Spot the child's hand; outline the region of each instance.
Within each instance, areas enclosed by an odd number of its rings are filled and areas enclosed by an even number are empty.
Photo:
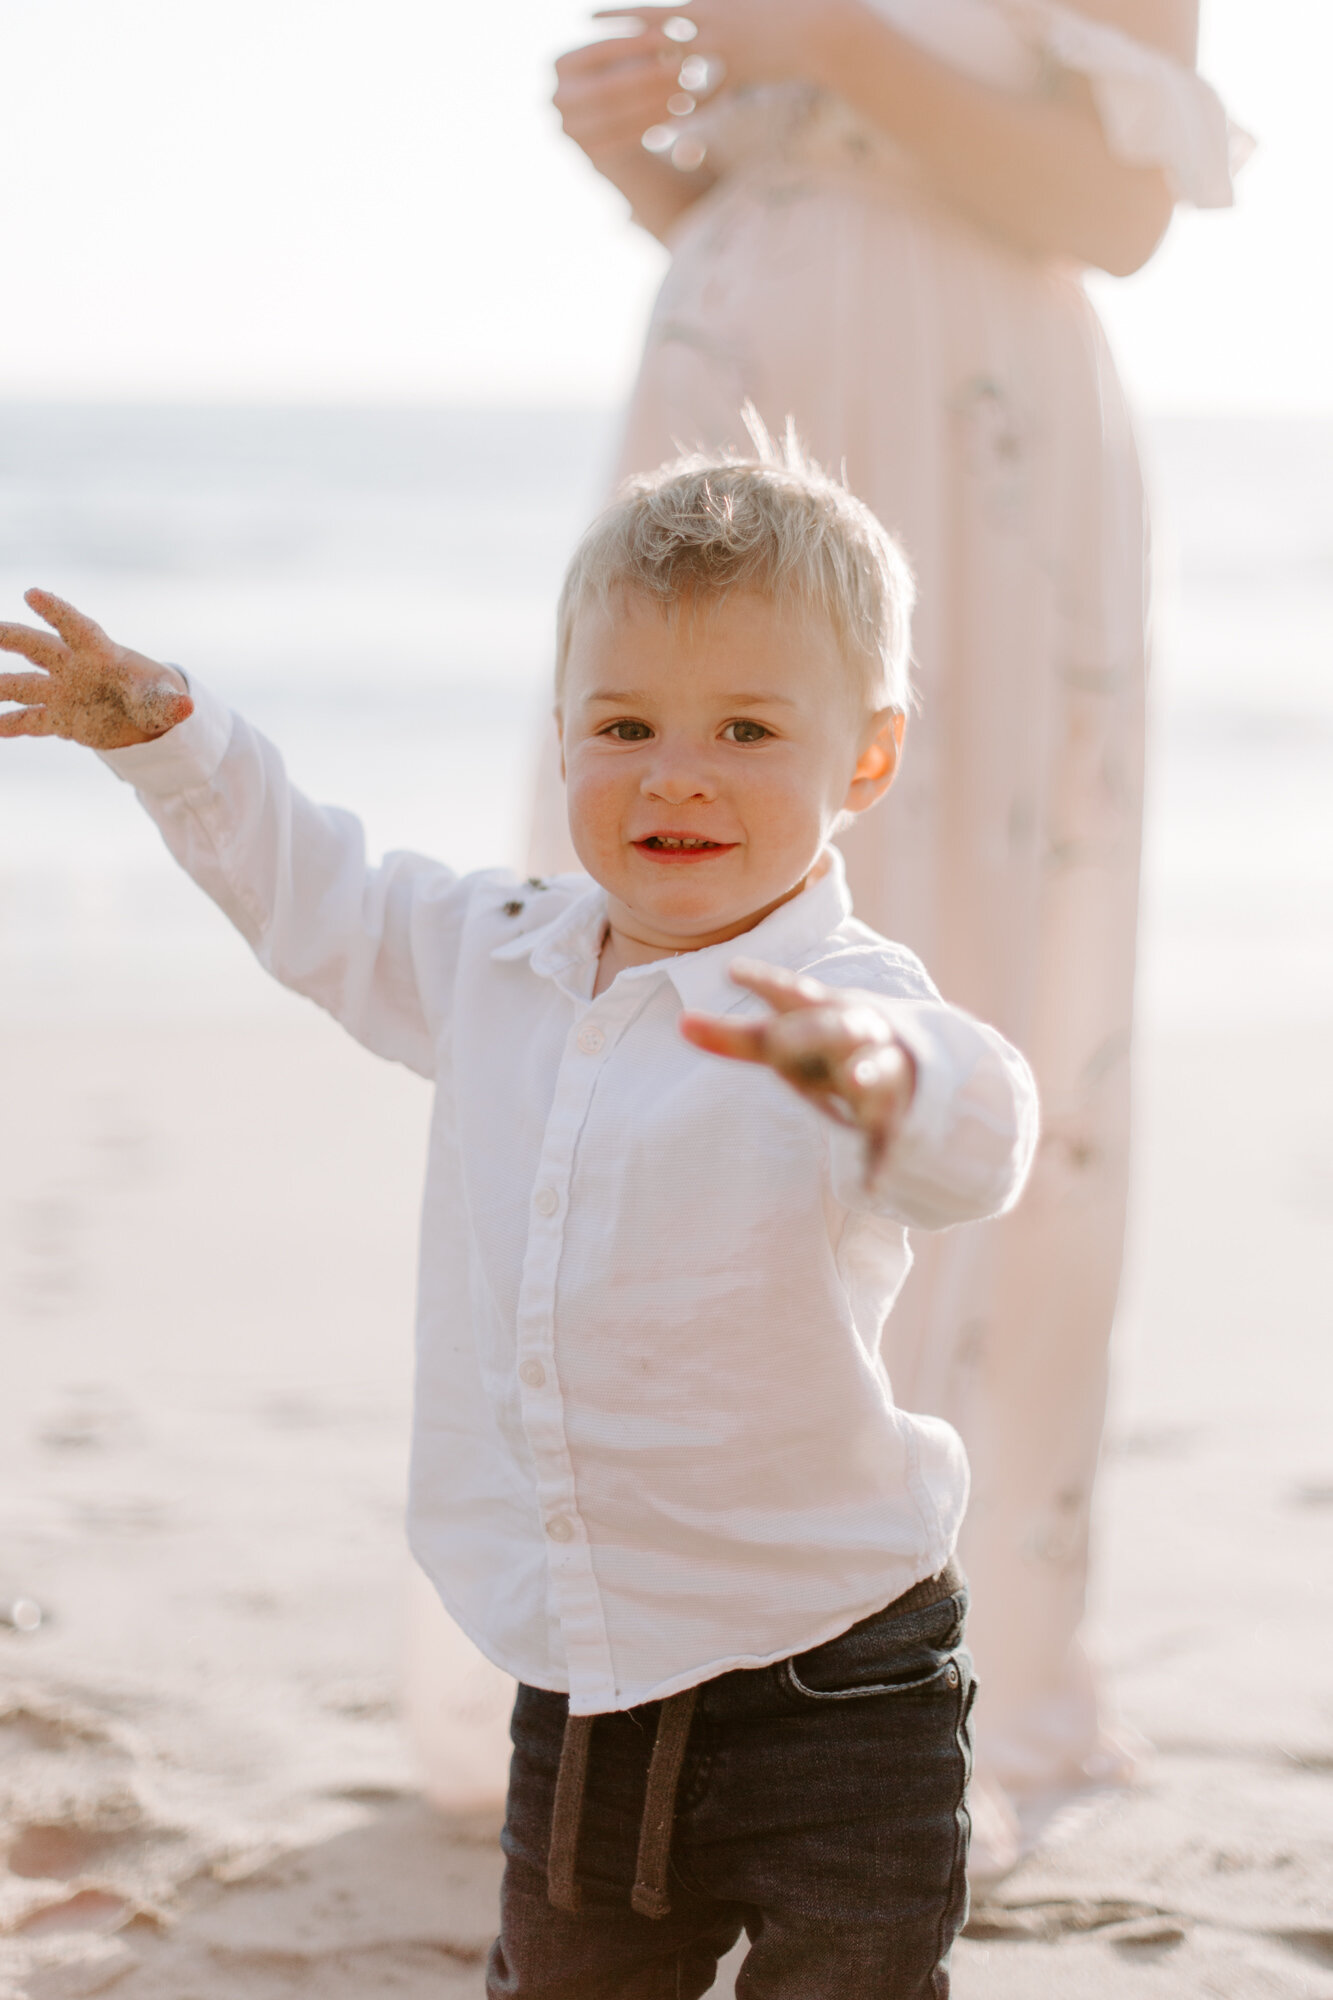
[[[880,1010],[867,997],[826,986],[813,979],[752,961],[738,960],[729,968],[732,979],[769,1003],[773,1011],[761,1020],[738,1020],[729,1016],[686,1014],[680,1022],[681,1032],[698,1047],[736,1060],[764,1063],[829,1116],[861,1127],[868,1144],[867,1176],[874,1175],[902,1125],[915,1091],[915,1062]]]
[[[59,636],[16,624],[0,623],[0,650],[19,653],[40,672],[0,673],[0,700],[24,705],[0,715],[0,738],[56,735],[99,750],[118,749],[152,740],[188,717],[194,707],[181,674],[115,643],[92,621],[55,595],[35,589],[25,592],[25,601]]]

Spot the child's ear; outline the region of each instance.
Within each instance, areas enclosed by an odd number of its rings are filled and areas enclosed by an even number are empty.
[[[889,788],[897,772],[906,726],[906,715],[900,711],[881,710],[871,720],[852,776],[843,810],[859,814],[874,805]]]
[[[553,711],[553,718],[557,732],[560,776],[562,784],[567,782],[563,729],[563,717],[561,708],[558,704]]]

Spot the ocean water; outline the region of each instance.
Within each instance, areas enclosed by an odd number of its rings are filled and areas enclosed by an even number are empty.
[[[606,482],[616,428],[610,412],[0,406],[0,617],[25,617],[22,588],[37,581],[78,602],[125,642],[188,666],[275,736],[306,789],[360,810],[377,850],[406,845],[440,853],[462,868],[521,859],[537,735],[548,698],[552,609],[564,560]],[[1159,547],[1141,1008],[1148,1023],[1311,1020],[1333,1010],[1333,420],[1164,418],[1143,425]],[[87,753],[56,742],[0,743],[0,1014],[206,1016],[298,1007],[269,986],[223,921],[175,871],[130,793]]]

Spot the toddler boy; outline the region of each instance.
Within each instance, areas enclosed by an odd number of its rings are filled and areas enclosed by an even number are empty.
[[[738,1992],[798,2000],[908,2000],[948,1994],[948,1951],[964,1916],[971,1667],[961,1641],[966,1587],[951,1558],[967,1489],[962,1445],[947,1425],[897,1410],[879,1351],[881,1328],[911,1262],[905,1232],[997,1215],[1017,1200],[1035,1143],[1035,1094],[1023,1060],[995,1033],[942,1002],[915,958],[853,920],[832,835],[891,784],[908,706],[909,573],[870,512],[788,448],[784,458],[684,462],[632,483],[591,527],[573,560],[559,608],[557,697],[573,839],[588,874],[543,882],[494,871],[463,877],[412,853],[368,863],[358,821],[295,792],[274,749],[198,685],[116,644],[59,598],[27,595],[56,635],[0,625],[0,644],[38,670],[0,676],[0,735],[60,734],[94,746],[136,789],[175,854],[281,980],[325,1007],[364,1043],[436,1082],[423,1226],[410,1535],[450,1612],[517,1681],[501,1930],[487,1971],[490,2000],[672,2000],[703,1994],[743,1927],[751,1942]]]

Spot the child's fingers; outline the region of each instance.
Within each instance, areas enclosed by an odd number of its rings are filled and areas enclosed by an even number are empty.
[[[763,999],[778,1013],[787,1013],[827,1004],[832,997],[832,991],[820,982],[759,961],[741,958],[731,962],[728,975],[734,982]]]
[[[100,626],[67,601],[54,594],[38,588],[32,588],[24,593],[24,601],[55,629],[70,647],[76,649],[107,642],[106,635]]]
[[[769,1017],[765,1025],[765,1043],[768,1059],[794,1081],[815,1085],[837,1085],[841,1081],[843,1066],[855,1058],[877,1026],[861,1013],[839,1006],[819,1005]]]
[[[766,1049],[767,1022],[737,1021],[727,1017],[699,1014],[684,1014],[679,1023],[681,1033],[696,1046],[708,1052],[745,1061],[762,1063],[768,1060]]]
[[[48,711],[41,707],[26,707],[0,715],[0,738],[8,739],[29,736],[44,736],[56,733]]]
[[[52,671],[68,657],[67,649],[59,639],[48,633],[14,623],[0,622],[0,650],[17,653],[29,660],[33,664]]]
[[[40,705],[44,703],[51,691],[52,684],[49,676],[45,674],[0,673],[0,701],[13,702],[29,705]]]
[[[841,1087],[841,1065],[863,1045],[840,1012],[804,1008],[797,1013],[784,1015],[771,1013],[758,1020],[738,1020],[731,1016],[683,1015],[680,1030],[695,1045],[709,1052],[771,1067],[797,1088],[821,1093]]]

